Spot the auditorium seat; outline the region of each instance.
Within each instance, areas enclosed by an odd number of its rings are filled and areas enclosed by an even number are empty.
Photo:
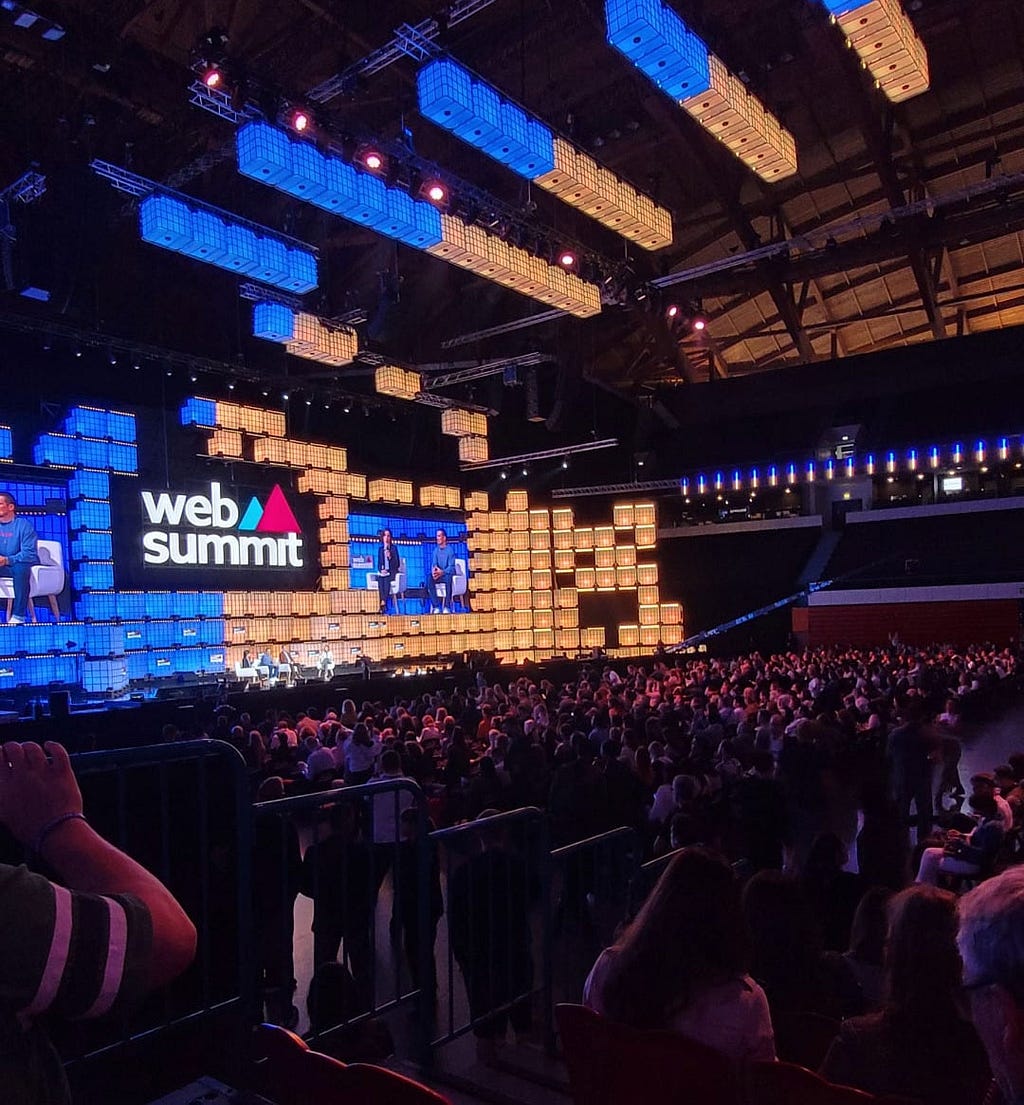
[[[561,1004],[556,1007],[557,1023],[575,1105],[793,1105],[869,1105],[875,1103],[910,1105],[905,1099],[874,1096],[853,1088],[832,1085],[810,1070],[788,1062],[738,1062],[672,1031],[634,1029],[613,1023],[581,1005]]]
[[[429,1088],[386,1068],[360,1063],[347,1064],[311,1049],[300,1036],[278,1025],[262,1024],[255,1029],[254,1057],[256,1061],[255,1088],[277,1105],[448,1105],[447,1099]]]

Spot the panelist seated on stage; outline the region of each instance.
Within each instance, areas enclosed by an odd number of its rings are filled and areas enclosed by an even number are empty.
[[[430,577],[431,609],[434,614],[439,609],[445,613],[451,613],[454,577],[456,567],[455,550],[448,544],[447,535],[443,529],[437,529],[436,534],[436,544],[430,562]]]
[[[27,615],[30,592],[32,567],[40,563],[37,548],[38,536],[34,528],[28,520],[17,516],[17,502],[9,492],[1,491],[0,496],[0,577],[11,577],[13,585],[13,602],[8,624],[24,624]]]
[[[392,596],[401,590],[400,575],[402,560],[397,548],[393,543],[392,532],[388,527],[382,530],[382,540],[377,552],[377,583],[380,601],[380,614],[387,614]]]

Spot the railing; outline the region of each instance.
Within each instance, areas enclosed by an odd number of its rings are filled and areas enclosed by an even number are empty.
[[[620,828],[551,851],[546,814],[530,807],[430,832],[425,797],[415,782],[399,779],[320,791],[252,805],[245,763],[233,747],[213,740],[81,755],[74,759],[90,820],[99,832],[155,872],[181,901],[200,933],[195,965],[129,1022],[66,1052],[71,1062],[120,1049],[128,1042],[229,1013],[241,1040],[247,1027],[263,1019],[289,1025],[329,1049],[376,1016],[407,1006],[414,1014],[400,1051],[426,1065],[444,1046],[471,1031],[479,1038],[503,1038],[507,1022],[520,1034],[539,1026],[547,1048],[554,1050],[554,1003],[579,1000],[587,973],[600,952],[639,906],[671,856],[641,865],[642,841],[634,829]]]

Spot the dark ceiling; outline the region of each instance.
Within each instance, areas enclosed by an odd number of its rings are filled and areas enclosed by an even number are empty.
[[[627,406],[661,413],[639,418],[671,427],[709,382],[1024,324],[1024,184],[1014,178],[1024,172],[1024,11],[1019,0],[903,0],[930,55],[932,90],[895,108],[873,89],[817,0],[673,0],[673,6],[796,136],[801,171],[776,185],[763,184],[606,45],[601,0],[500,0],[443,33],[444,48],[673,212],[675,244],[651,256],[479,155],[416,114],[413,61],[403,57],[324,106],[319,119],[332,133],[365,132],[405,143],[514,208],[553,242],[573,239],[604,260],[619,277],[599,318],[562,319],[465,342],[458,339],[541,312],[532,301],[247,181],[234,170],[231,126],[188,103],[189,61],[204,32],[223,27],[234,72],[293,99],[390,40],[396,27],[437,15],[443,6],[420,0],[41,0],[31,9],[67,28],[59,43],[0,18],[0,189],[36,162],[50,184],[42,202],[15,210],[18,267],[52,289],[51,303],[37,306],[5,293],[2,310],[211,358],[276,383],[311,367],[249,337],[249,309],[230,276],[141,244],[131,204],[88,171],[90,159],[100,157],[311,242],[323,251],[322,281],[309,306],[324,316],[365,308],[364,347],[409,363],[467,362],[538,351],[553,358],[540,372],[546,430],[517,421],[516,440],[541,449],[545,432],[603,432]],[[768,260],[742,262],[741,254],[762,245],[816,235],[828,248],[799,245]],[[699,306],[710,321],[702,335],[664,318],[668,302]],[[372,395],[368,369],[355,367],[315,386]],[[885,219],[885,212],[928,199],[918,216]],[[495,385],[484,382],[469,397],[493,407]],[[969,198],[971,189],[1003,176],[1007,187]],[[653,294],[648,284],[672,274],[680,282]]]

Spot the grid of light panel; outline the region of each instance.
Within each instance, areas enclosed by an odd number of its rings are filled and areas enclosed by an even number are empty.
[[[387,396],[409,400],[415,399],[422,389],[420,375],[414,371],[408,370],[395,365],[386,364],[377,366],[374,375],[374,383],[376,392]]]
[[[862,62],[874,79],[877,87],[893,102],[902,102],[928,90],[930,83],[929,65],[926,51],[909,18],[898,0],[822,0],[832,19],[843,31],[848,46],[856,51]]]
[[[601,313],[600,289],[557,265],[551,265],[518,247],[452,217],[425,200],[415,199],[402,189],[388,187],[383,180],[369,172],[359,171],[335,154],[322,154],[316,147],[260,120],[245,124],[235,135],[239,172],[313,204],[336,215],[445,260],[544,303],[583,318]]]
[[[205,209],[191,208],[184,201],[169,195],[153,194],[144,198],[139,205],[140,235],[146,242],[254,279],[296,294],[303,294],[317,287],[317,259],[313,251],[283,240],[265,227],[257,233],[250,226],[231,222]]]
[[[441,411],[441,432],[446,435],[459,437],[476,436],[486,436],[488,428],[486,414],[454,407]]]
[[[555,134],[543,123],[497,92],[494,88],[449,57],[432,59],[418,71],[417,84],[420,113],[496,160],[645,249],[656,250],[672,243],[671,214],[570,143]]]
[[[794,137],[744,86],[670,7],[657,0],[605,0],[607,41],[764,180],[773,182],[794,174],[798,168]]]
[[[327,326],[316,316],[305,312],[295,311],[286,305],[269,301],[254,304],[253,321],[253,336],[283,344],[289,353],[334,367],[341,367],[351,363],[358,351],[358,340],[355,331],[345,327]]]

